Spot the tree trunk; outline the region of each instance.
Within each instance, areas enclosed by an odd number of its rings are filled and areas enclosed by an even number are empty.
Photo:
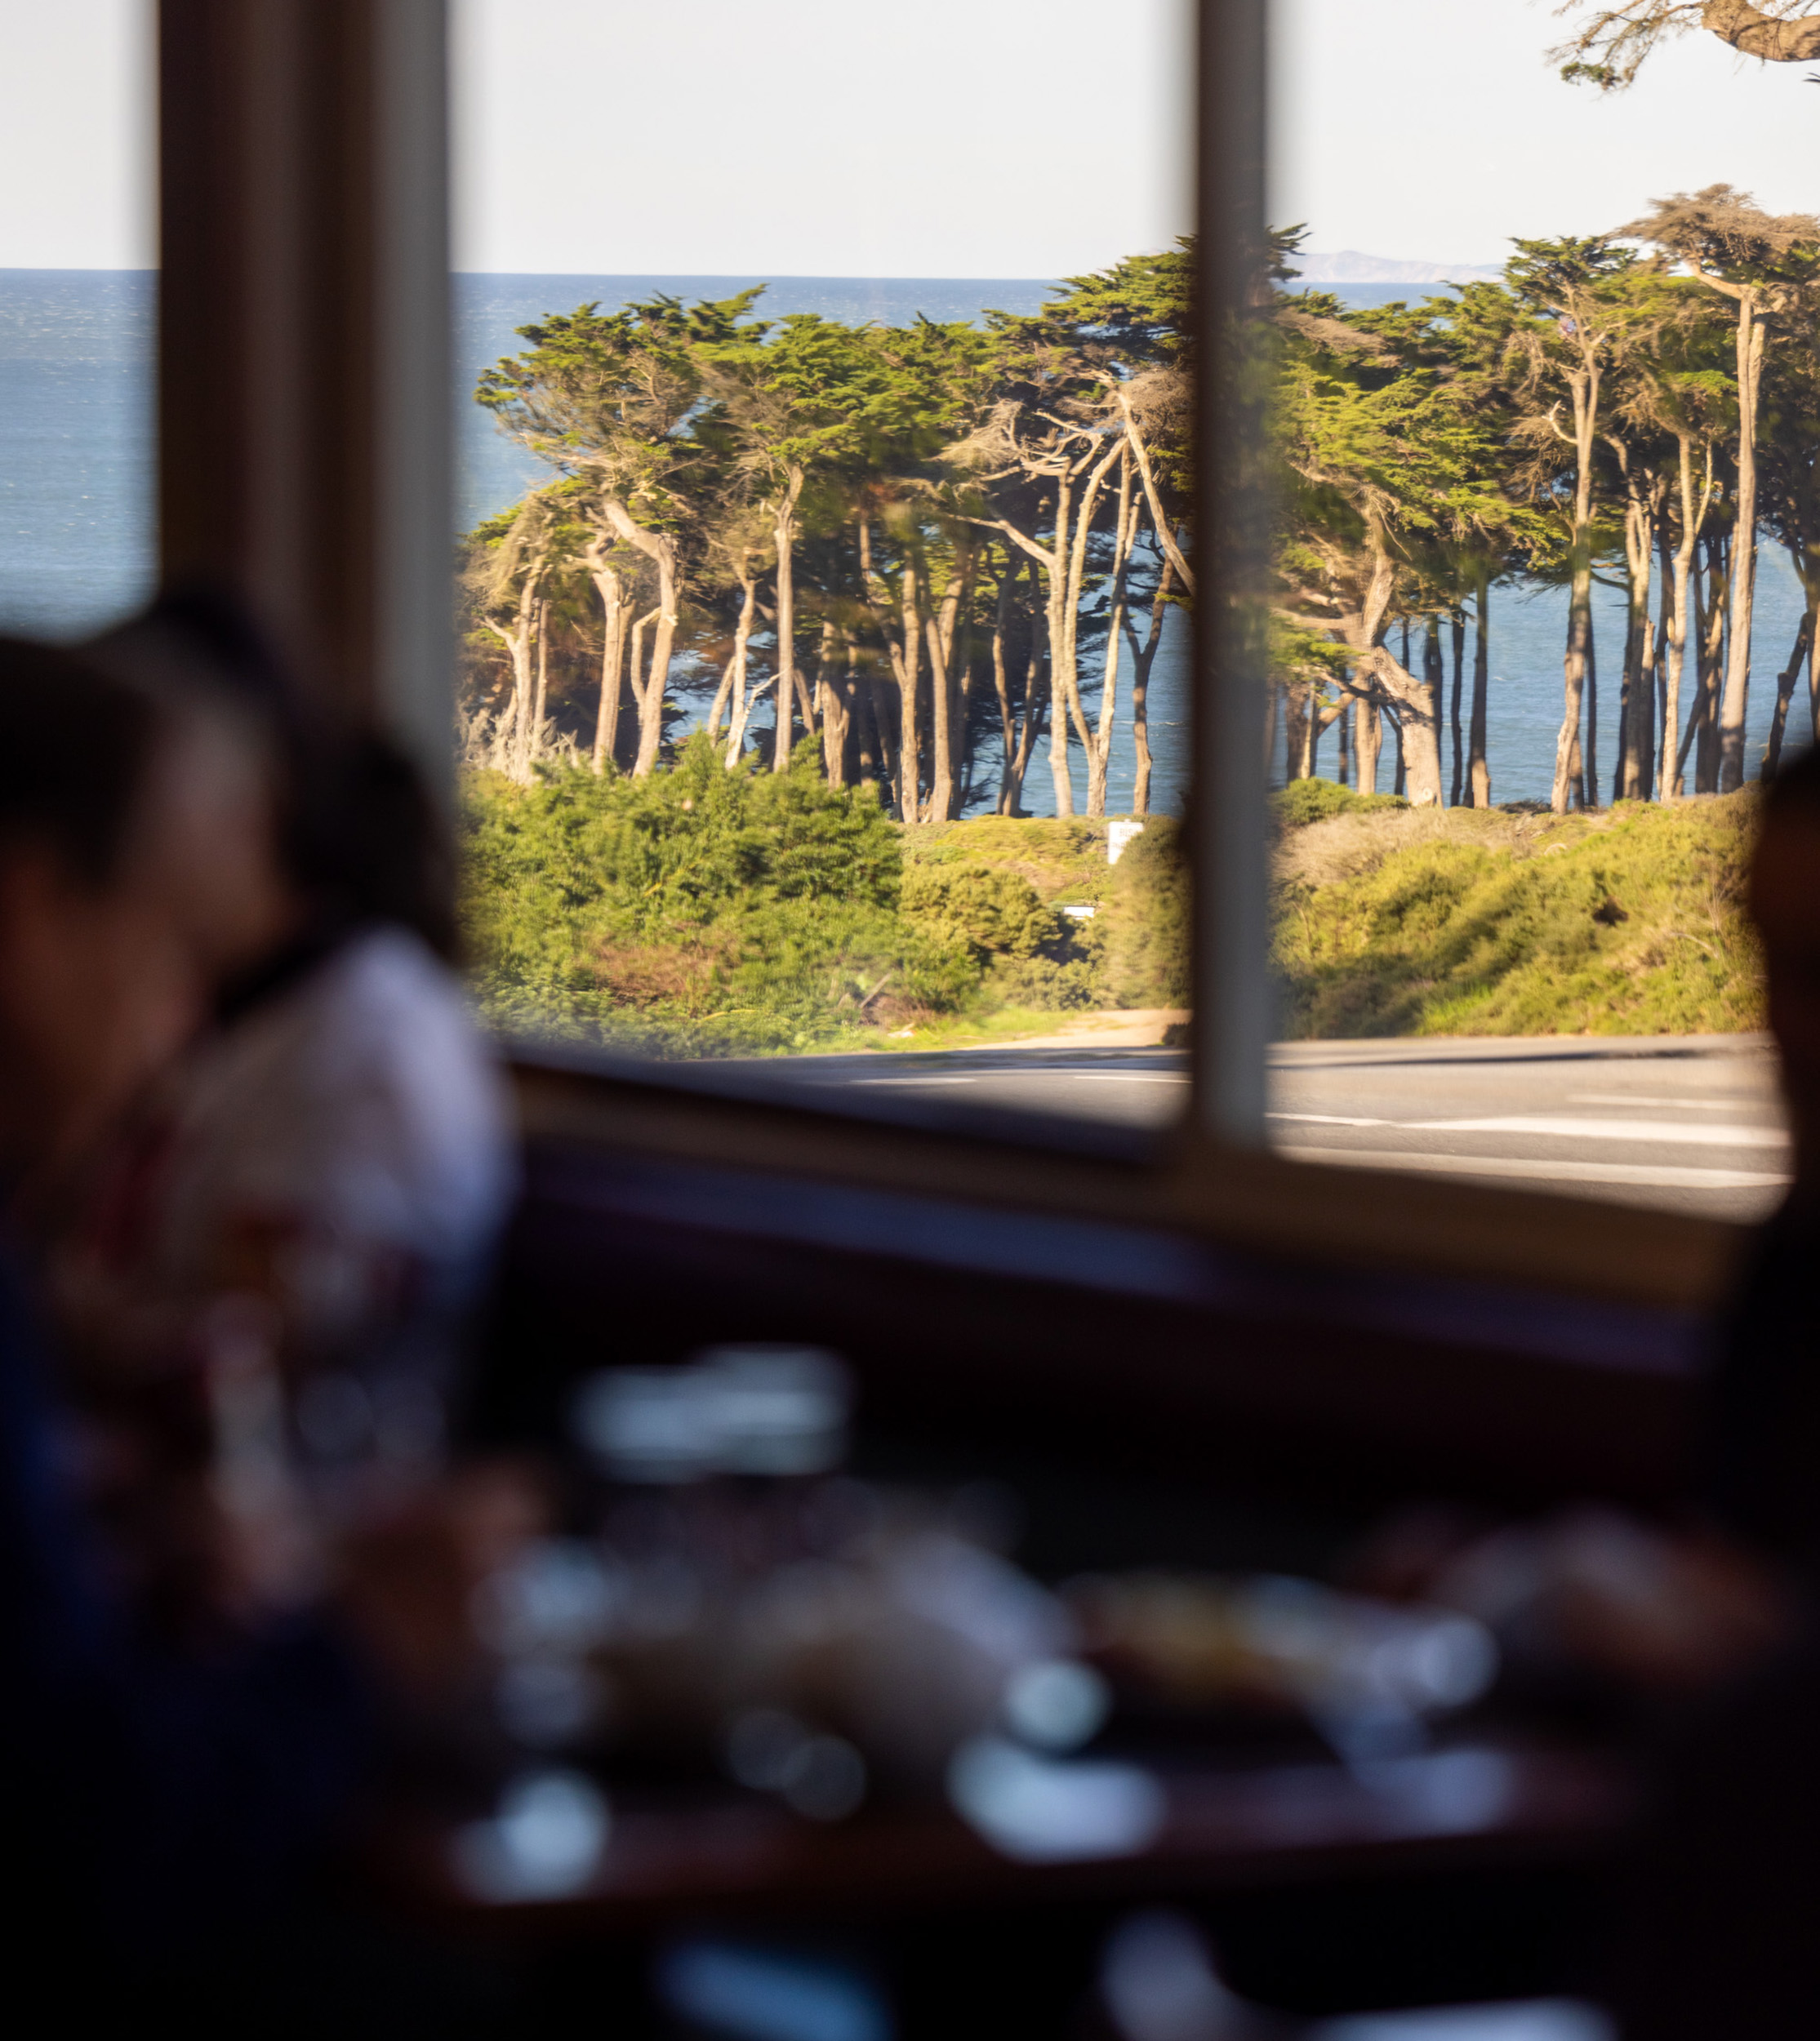
[[[1463,608],[1456,604],[1451,613],[1453,671],[1451,700],[1452,774],[1450,806],[1460,806],[1466,794],[1462,722],[1462,696],[1466,625]]]
[[[1115,444],[1088,473],[1074,514],[1072,539],[1064,552],[1066,521],[1058,514],[1055,551],[1058,566],[1066,558],[1066,579],[1060,620],[1064,634],[1065,652],[1059,663],[1052,656],[1052,678],[1059,664],[1063,682],[1061,704],[1088,761],[1091,814],[1093,739],[1087,724],[1079,688],[1078,635],[1080,604],[1084,593],[1088,544],[1100,493],[1113,464],[1128,458],[1129,438]],[[1069,815],[1073,813],[1071,776],[1066,771],[1066,731],[1062,752],[1065,778],[1069,780]],[[1058,513],[1066,507],[1069,496],[1065,481],[1058,484]]]
[[[1581,732],[1592,636],[1591,601],[1592,562],[1592,455],[1601,371],[1591,361],[1584,372],[1567,377],[1573,403],[1576,458],[1575,496],[1570,556],[1570,603],[1564,669],[1564,716],[1558,737],[1551,804],[1553,813],[1564,814],[1573,803],[1586,805]]]
[[[505,627],[486,618],[487,625],[506,647],[511,660],[514,685],[510,705],[505,714],[505,743],[495,745],[497,753],[507,761],[510,776],[523,782],[530,778],[529,747],[531,717],[535,700],[532,654],[539,574],[535,571],[527,573],[520,589],[511,625]]]
[[[651,665],[647,674],[642,674],[639,638],[643,625],[634,627],[634,648],[629,673],[639,717],[639,742],[632,776],[636,778],[647,776],[655,767],[661,740],[664,698],[678,616],[677,545],[670,535],[650,531],[638,525],[621,503],[612,497],[603,497],[602,508],[612,529],[652,561],[658,571],[659,597]]]
[[[1633,468],[1625,442],[1613,438],[1626,487],[1624,535],[1626,575],[1626,627],[1620,687],[1617,752],[1612,784],[1613,801],[1648,799],[1653,778],[1655,683],[1653,665],[1653,635],[1649,607],[1659,495],[1653,478]]]
[[[661,740],[664,700],[677,621],[674,546],[667,546],[665,558],[660,565],[660,603],[652,637],[652,651],[643,697],[639,705],[639,745],[632,776],[645,778],[655,769]]]
[[[1192,596],[1195,586],[1193,573],[1177,545],[1162,509],[1141,433],[1137,427],[1124,392],[1115,385],[1113,391],[1124,419],[1129,447],[1137,462],[1159,544],[1187,592]]]
[[[1757,318],[1755,293],[1748,291],[1739,296],[1737,328],[1738,386],[1740,410],[1737,463],[1738,478],[1737,510],[1733,529],[1729,649],[1724,692],[1720,709],[1720,792],[1732,792],[1742,785],[1756,550],[1755,535],[1758,485],[1755,441],[1765,332]]]
[[[1395,767],[1393,792],[1399,798],[1407,798],[1408,786],[1407,758],[1403,724],[1400,714],[1392,714],[1391,720],[1395,746]]]
[[[1820,657],[1816,656],[1817,644],[1820,644],[1820,562],[1804,544],[1796,554],[1796,571],[1804,588],[1809,640],[1808,664],[1810,723],[1813,740],[1820,743]]]
[[[1437,737],[1437,805],[1444,805],[1444,783],[1440,780],[1439,763],[1441,734],[1445,727],[1445,669],[1438,614],[1431,614],[1426,622],[1423,647],[1423,681],[1428,694],[1430,714]]]
[[[963,606],[971,603],[977,549],[969,545],[957,547],[941,607],[927,620],[926,637],[932,689],[932,785],[924,816],[930,820],[951,820],[957,812],[954,734],[956,683],[954,658],[959,647],[959,620]]]
[[[1312,687],[1305,677],[1292,695],[1288,729],[1290,752],[1287,763],[1287,777],[1293,781],[1312,777],[1313,736],[1317,707]]]
[[[798,686],[795,663],[794,588],[794,545],[796,509],[805,478],[802,468],[793,465],[786,469],[785,491],[776,509],[773,535],[777,555],[777,725],[772,768],[779,772],[788,771],[791,751],[792,728]]]
[[[1596,657],[1596,635],[1589,615],[1586,654],[1586,717],[1584,763],[1581,780],[1582,807],[1596,811],[1599,805],[1598,764],[1598,688]]]
[[[923,607],[919,565],[914,558],[907,556],[901,572],[900,594],[902,656],[898,667],[899,706],[900,820],[912,825],[919,820],[921,790],[921,740],[919,707],[922,657]]]
[[[1777,697],[1760,773],[1764,781],[1773,780],[1778,768],[1788,707],[1804,664],[1811,651],[1812,617],[1804,610],[1788,665],[1778,677]]]
[[[1077,657],[1078,609],[1084,575],[1086,548],[1096,498],[1113,463],[1125,455],[1128,436],[1106,451],[1087,477],[1078,509],[1074,498],[1074,482],[1085,470],[1097,447],[1052,476],[1054,487],[1052,544],[1046,547],[1003,518],[992,525],[1042,566],[1048,584],[1048,611],[1051,729],[1050,765],[1057,816],[1069,818],[1075,812],[1067,750],[1070,721],[1085,749],[1091,746],[1079,696]]]
[[[1132,460],[1128,446],[1121,460],[1120,483],[1100,700],[1095,726],[1087,748],[1088,767],[1088,814],[1092,818],[1106,814],[1110,757],[1115,725],[1121,642],[1126,620],[1126,585],[1131,551],[1136,536],[1140,507],[1132,495]]]
[[[1468,781],[1471,806],[1485,811],[1492,806],[1487,748],[1487,724],[1488,686],[1488,616],[1489,569],[1482,564],[1479,570],[1475,598],[1475,614],[1473,687],[1468,736]]]
[[[1714,487],[1710,448],[1705,487],[1697,505],[1693,491],[1691,438],[1681,435],[1677,446],[1681,529],[1672,560],[1667,598],[1671,606],[1668,621],[1661,771],[1658,788],[1658,799],[1666,802],[1680,798],[1683,791],[1680,766],[1685,749],[1679,745],[1681,696],[1689,627],[1692,576],[1702,525]]]
[[[589,560],[590,575],[600,598],[603,610],[603,645],[600,688],[592,754],[592,767],[597,775],[603,773],[607,762],[615,763],[628,608],[622,576],[594,557]]]
[[[1435,691],[1426,681],[1417,681],[1407,666],[1408,628],[1406,618],[1402,627],[1406,661],[1399,663],[1382,642],[1383,620],[1395,590],[1397,568],[1388,537],[1380,524],[1369,527],[1374,563],[1370,586],[1357,620],[1347,628],[1357,649],[1359,674],[1374,683],[1374,693],[1391,705],[1398,745],[1397,794],[1407,793],[1413,805],[1440,807],[1444,798]]]
[[[536,616],[537,655],[535,705],[532,721],[531,758],[533,763],[541,761],[545,749],[544,731],[545,727],[548,683],[548,599],[544,598],[538,602]]]
[[[995,607],[990,647],[995,691],[999,712],[1001,740],[1001,766],[996,813],[1005,816],[1015,813],[1016,800],[1012,784],[1015,749],[1014,722],[1007,661],[1007,630],[1016,564],[1008,554],[1000,573]]]
[[[1132,709],[1135,767],[1132,813],[1136,816],[1148,815],[1153,761],[1148,737],[1147,692],[1150,677],[1156,657],[1168,613],[1168,601],[1173,571],[1172,564],[1164,559],[1152,598],[1148,635],[1141,649],[1128,612],[1124,625],[1133,660]]]
[[[846,784],[847,752],[851,719],[849,701],[843,692],[843,682],[837,671],[835,625],[825,619],[821,624],[817,694],[820,706],[825,774],[830,788],[841,788]]]
[[[848,632],[845,636],[848,665],[847,677],[854,720],[858,775],[861,784],[874,784],[884,769],[877,723],[877,700],[868,674],[862,674],[854,637]]]
[[[1352,722],[1352,711],[1350,701],[1342,700],[1337,719],[1336,782],[1343,788],[1350,784],[1350,735]]]
[[[729,770],[737,763],[742,754],[751,703],[749,690],[750,642],[756,609],[757,576],[748,572],[748,558],[741,555],[738,568],[741,594],[741,603],[729,667],[732,676],[731,709],[724,759]]]
[[[733,676],[733,662],[731,656],[723,666],[704,727],[705,735],[710,745],[718,745],[723,718],[727,713],[731,697]]]
[[[645,674],[643,650],[646,631],[652,624],[661,622],[661,608],[652,610],[634,621],[630,629],[630,674],[639,723],[639,743],[633,771],[633,777],[647,776],[652,767],[643,763],[645,754],[644,736],[649,718],[647,701],[650,683]],[[656,746],[652,745],[652,758],[654,762]]]
[[[1037,597],[1037,571],[1033,562],[1030,571],[1031,586],[1028,641],[1021,723],[1012,781],[1012,806],[1005,812],[1014,816],[1019,813],[1022,786],[1036,746],[1042,735],[1048,701],[1047,693],[1042,684],[1042,646],[1038,626],[1041,612]]]
[[[1376,698],[1368,694],[1357,698],[1355,719],[1357,789],[1363,795],[1375,795],[1382,742],[1382,715]]]
[[[1699,723],[1696,752],[1696,792],[1716,793],[1720,782],[1720,749],[1718,709],[1724,655],[1730,596],[1729,556],[1730,535],[1722,534],[1707,542],[1707,610],[1701,646]]]
[[[901,638],[893,638],[887,617],[888,581],[874,567],[871,550],[870,520],[863,516],[857,520],[861,576],[866,605],[885,643],[897,696],[896,729],[891,731],[880,700],[874,700],[875,718],[900,821],[913,824],[918,818],[920,788],[920,741],[917,711],[921,657],[920,604],[914,554],[906,552],[896,598]]]

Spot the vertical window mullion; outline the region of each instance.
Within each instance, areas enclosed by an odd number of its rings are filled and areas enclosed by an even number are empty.
[[[1198,556],[1203,562],[1195,608],[1195,772],[1191,832],[1195,875],[1193,1092],[1195,1122],[1200,1133],[1237,1147],[1263,1145],[1266,1057],[1273,1016],[1267,926],[1268,830],[1263,751],[1270,522],[1265,411],[1267,333],[1260,311],[1267,285],[1265,265],[1265,62],[1267,0],[1200,0],[1197,160]]]

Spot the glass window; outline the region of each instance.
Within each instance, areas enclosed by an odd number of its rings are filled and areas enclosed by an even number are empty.
[[[1457,11],[1429,0],[1275,0],[1270,55],[1279,517],[1269,732],[1279,1045],[1271,1058],[1271,1137],[1293,1156],[1748,1217],[1776,1202],[1789,1168],[1742,887],[1757,783],[1814,734],[1813,627],[1820,601],[1819,247],[1805,70],[1746,60],[1693,7],[1480,2],[1463,43]]]
[[[155,570],[154,413],[156,174],[153,9],[147,0],[66,0],[52,8],[7,2],[0,8],[9,87],[7,119],[0,126],[0,628],[64,638],[109,622],[149,594]]]
[[[483,1005],[503,1029],[585,1048],[783,1073],[853,1105],[1035,1110],[1150,1127],[1178,1112],[1186,1094],[1187,881],[1181,825],[1189,773],[1192,27],[1184,0],[1137,0],[1109,20],[1086,0],[937,0],[915,10],[696,0],[662,11],[550,0],[462,0],[455,11],[456,242],[462,654],[459,687],[471,936]],[[1115,89],[1084,99],[1082,65],[1097,51],[1115,67]]]

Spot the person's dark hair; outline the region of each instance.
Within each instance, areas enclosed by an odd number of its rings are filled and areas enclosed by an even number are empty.
[[[287,849],[293,878],[338,918],[352,924],[381,921],[409,927],[446,961],[455,959],[458,949],[452,855],[444,821],[412,762],[388,740],[370,734],[346,739],[314,760],[291,819]]]
[[[149,696],[64,651],[25,640],[0,637],[0,852],[33,844],[48,847],[73,878],[99,892],[118,877],[160,740],[162,718]]]
[[[1767,785],[1763,816],[1764,825],[1797,816],[1810,819],[1820,816],[1820,742],[1809,746],[1789,763],[1781,765]]]
[[[211,588],[191,585],[165,591],[141,615],[96,643],[94,656],[152,684],[219,702],[255,728],[277,768],[280,854],[288,878],[311,901],[325,926],[349,927],[379,920],[408,927],[446,959],[457,949],[452,859],[443,818],[411,760],[384,737],[348,730],[306,696],[276,647],[237,600]]]

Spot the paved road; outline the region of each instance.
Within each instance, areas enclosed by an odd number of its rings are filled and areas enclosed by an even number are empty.
[[[1590,1041],[1286,1044],[1274,1053],[1270,1103],[1271,1138],[1284,1153],[1326,1163],[1417,1171],[1462,1181],[1493,1181],[1739,1219],[1757,1219],[1774,1206],[1786,1183],[1788,1161],[1772,1052],[1762,1037]]]
[[[1762,1037],[1543,1041],[1379,1042],[1284,1044],[1271,1054],[1270,1138],[1284,1154],[1332,1164],[1413,1171],[1461,1181],[1495,1181],[1740,1219],[1758,1218],[1777,1202],[1787,1178],[1787,1149],[1775,1093],[1773,1056]],[[1159,1050],[1006,1048],[901,1056],[806,1059],[790,1067],[796,1080],[894,1096],[1146,1125],[1164,1125],[1186,1107],[1187,1081],[1182,1055]]]

